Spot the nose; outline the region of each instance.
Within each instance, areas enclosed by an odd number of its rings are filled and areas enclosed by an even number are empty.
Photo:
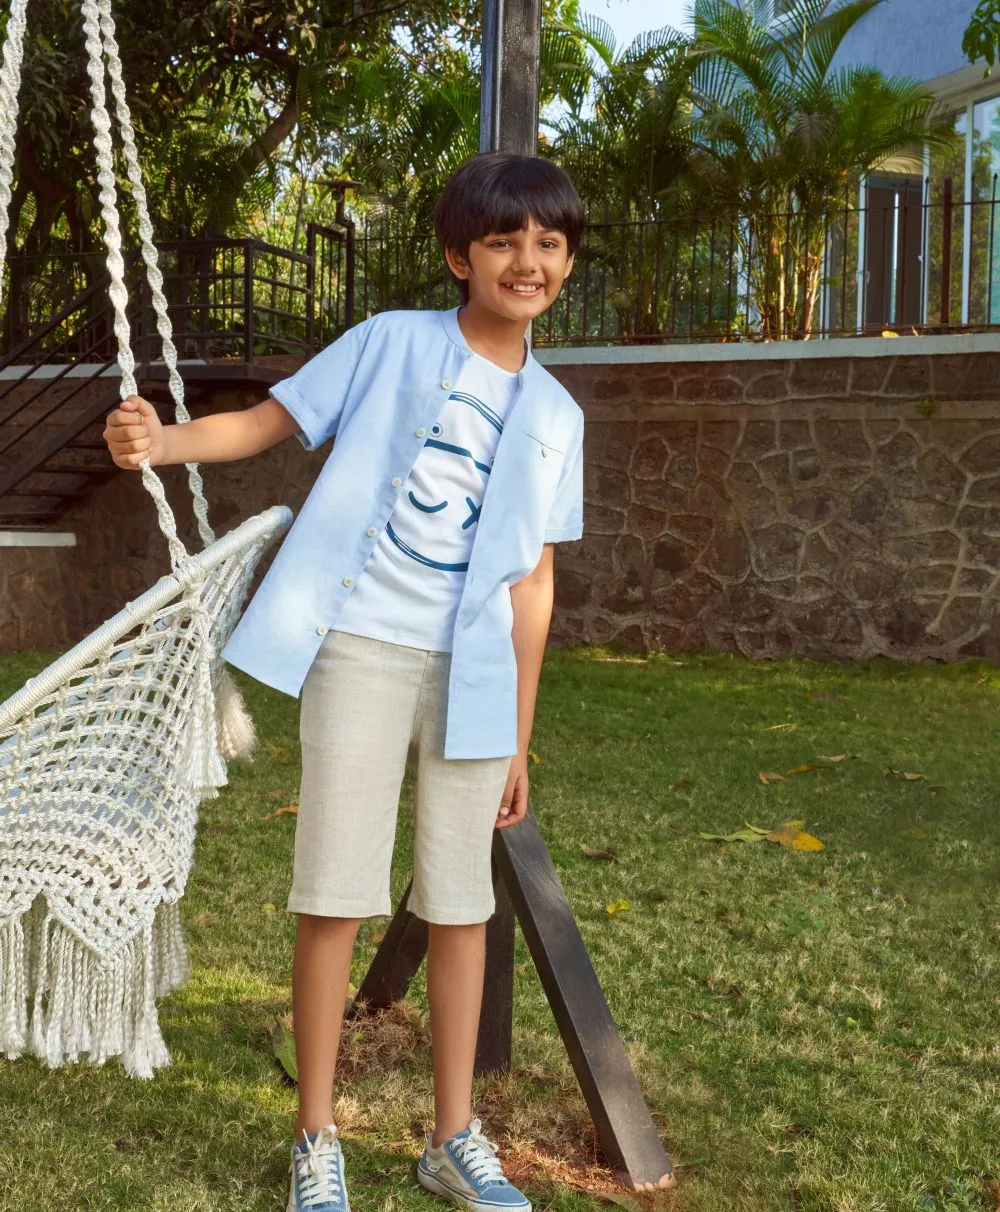
[[[512,270],[515,274],[527,276],[535,272],[537,268],[536,248],[533,240],[529,238],[522,238],[517,240],[514,247],[515,254],[512,266]]]

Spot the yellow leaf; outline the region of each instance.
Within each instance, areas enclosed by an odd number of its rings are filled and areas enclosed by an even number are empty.
[[[539,764],[542,760],[538,754],[532,751],[529,751],[528,756],[532,764]]]
[[[887,768],[886,773],[892,776],[908,782],[925,781],[926,777],[923,773],[904,771],[891,768]]]
[[[267,916],[273,915],[276,911],[276,906],[272,903],[265,903],[261,905],[261,912]]]
[[[261,819],[266,820],[274,819],[286,815],[297,815],[298,811],[298,805],[290,805],[278,809],[263,815]]]
[[[882,338],[890,339],[893,338],[898,338],[899,334],[896,332],[888,329],[884,329],[881,333]]]
[[[823,755],[818,755],[816,760],[832,763],[838,763],[844,761],[848,755],[845,754],[838,755],[831,756]]]
[[[606,905],[606,910],[609,916],[613,916],[619,913],[630,911],[632,907],[631,903],[625,899],[621,899],[617,901]]]
[[[785,777],[779,773],[771,771],[761,771],[758,775],[758,779],[762,784],[767,785],[772,782],[776,782],[785,781]]]
[[[824,848],[824,844],[817,838],[803,831],[804,822],[796,820],[785,821],[777,830],[768,835],[766,840],[777,843],[787,848],[802,851],[817,851]]]
[[[787,771],[788,776],[815,771],[819,769],[816,765],[809,763],[803,763]]]
[[[593,859],[598,859],[610,862],[618,862],[616,847],[610,845],[603,849],[593,848],[581,842],[580,847],[584,856]]]

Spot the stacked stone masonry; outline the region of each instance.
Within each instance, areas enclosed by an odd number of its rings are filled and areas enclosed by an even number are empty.
[[[759,657],[955,659],[965,656],[1000,657],[1000,352],[899,356],[551,365],[586,411],[585,539],[559,549],[553,642],[564,644],[608,643],[634,650],[732,650]],[[77,548],[0,549],[0,649],[59,648],[78,639],[166,571],[166,555],[151,506],[135,476],[122,473],[67,515],[63,528],[77,533]],[[205,468],[206,486],[217,530],[277,502],[299,508],[324,458],[290,442],[250,462]],[[166,469],[171,496],[186,517],[182,471]],[[252,397],[232,394],[209,407],[244,407]]]

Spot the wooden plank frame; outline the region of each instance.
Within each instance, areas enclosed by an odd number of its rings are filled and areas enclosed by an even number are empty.
[[[487,927],[487,971],[476,1058],[476,1074],[509,1071],[511,1063],[515,914],[540,978],[609,1165],[629,1187],[666,1186],[672,1181],[671,1163],[661,1143],[536,820],[530,812],[519,825],[496,831],[492,848],[497,910]],[[427,926],[407,911],[408,887],[356,997],[352,1015],[385,1008],[403,996],[427,949]]]

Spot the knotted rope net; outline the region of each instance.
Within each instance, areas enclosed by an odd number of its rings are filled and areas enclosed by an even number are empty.
[[[196,464],[187,470],[203,552],[188,555],[161,482],[146,463],[141,470],[169,550],[171,572],[0,705],[0,1051],[12,1059],[31,1051],[53,1067],[86,1057],[94,1064],[119,1055],[128,1073],[145,1078],[170,1060],[157,1020],[156,1000],[186,980],[187,960],[178,911],[193,857],[198,804],[226,783],[225,757],[246,756],[252,747],[253,727],[218,655],[236,622],[260,555],[291,521],[290,510],[275,506],[216,541]],[[103,222],[123,398],[137,391],[135,361],[131,348],[112,138],[105,83],[110,80],[126,169],[138,217],[139,239],[177,423],[189,421],[125,90],[110,0],[84,0],[82,5]],[[27,0],[12,0],[0,70],[0,291],[6,250]]]

